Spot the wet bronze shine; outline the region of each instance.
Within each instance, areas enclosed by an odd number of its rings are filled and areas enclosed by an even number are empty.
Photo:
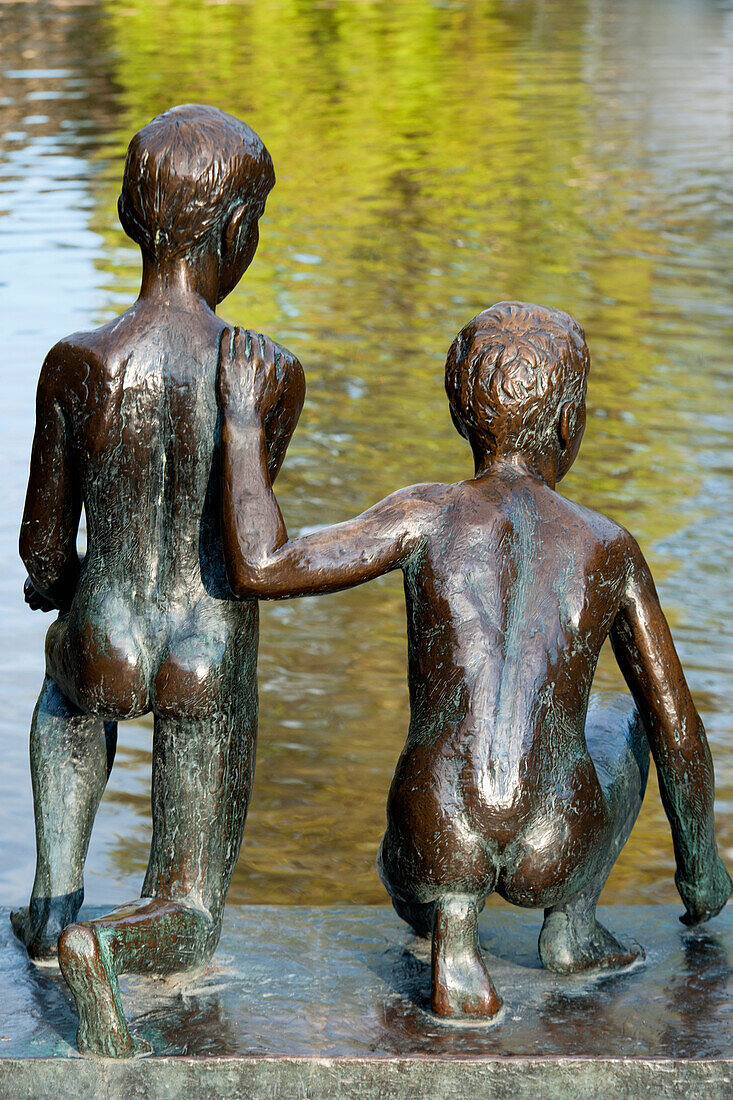
[[[121,317],[93,332],[73,334],[47,355],[38,387],[37,423],[20,545],[29,576],[26,597],[31,606],[61,612],[46,636],[46,678],[31,729],[31,762],[37,833],[37,870],[29,907],[13,916],[14,927],[34,960],[47,960],[58,956],[79,1008],[79,1048],[92,1053],[126,1057],[136,1050],[119,1005],[117,973],[169,973],[207,962],[218,943],[224,902],[240,848],[253,777],[257,726],[257,601],[236,601],[228,588],[219,528],[220,472],[216,380],[222,323],[214,307],[235,286],[255,255],[260,215],[275,178],[271,160],[260,138],[245,124],[210,106],[174,107],[142,129],[130,143],[119,207],[121,223],[143,252],[141,296]],[[83,870],[91,829],[114,757],[117,720],[153,712],[152,851],[140,899],[95,922],[74,925],[83,897]],[[301,367],[284,353],[280,359],[280,397],[273,406],[268,437],[269,473],[277,475],[305,394]],[[86,513],[88,547],[83,561],[77,556],[76,539],[82,504]]]
[[[601,890],[635,822],[645,793],[651,749],[675,846],[678,888],[686,909],[684,923],[696,924],[717,914],[731,894],[731,882],[718,854],[714,832],[712,763],[703,726],[692,700],[646,563],[633,537],[611,519],[565,500],[554,488],[576,459],[585,427],[585,397],[590,358],[582,329],[566,312],[519,302],[504,302],[480,313],[458,334],[447,355],[446,386],[453,422],[474,451],[475,478],[456,484],[423,484],[400,490],[351,521],[290,541],[267,475],[264,423],[274,401],[281,353],[266,337],[240,331],[223,337],[220,377],[223,476],[222,529],[231,588],[241,597],[278,598],[341,590],[400,568],[405,579],[411,724],[390,790],[378,868],[398,913],[421,935],[432,933],[432,1009],[446,1017],[494,1017],[502,1003],[484,964],[478,941],[478,916],[493,891],[514,904],[545,909],[538,950],[546,968],[563,973],[628,966],[644,952],[621,942],[594,917]],[[591,685],[601,647],[608,636],[632,697],[592,698]]]
[[[490,893],[546,912],[538,950],[546,967],[559,972],[626,967],[641,955],[596,921],[597,898],[641,808],[652,751],[675,846],[678,886],[690,925],[709,919],[724,906],[732,886],[714,842],[712,758],[646,564],[633,536],[606,517],[565,500],[555,489],[577,456],[583,434],[589,357],[582,328],[563,311],[515,302],[494,305],[467,324],[448,351],[446,385],[453,422],[474,452],[475,478],[460,483],[419,485],[399,491],[351,521],[289,541],[272,488],[303,405],[305,379],[297,358],[262,335],[225,326],[214,311],[255,258],[260,218],[275,175],[265,146],[247,125],[211,107],[175,107],[145,126],[130,143],[119,205],[120,221],[143,253],[142,289],[134,306],[101,329],[68,337],[49,352],[39,381],[36,431],[21,539],[29,606],[59,612],[46,637],[46,676],[31,729],[31,764],[36,816],[37,872],[29,907],[13,915],[13,928],[37,962],[58,958],[79,1010],[79,1050],[117,1058],[139,1051],[119,1006],[118,974],[167,974],[203,965],[217,946],[226,894],[237,858],[253,779],[257,720],[257,600],[337,591],[401,568],[406,590],[411,724],[389,795],[379,868],[396,910],[421,935],[432,933],[432,1009],[442,1017],[494,1018],[502,1006],[478,944],[478,915]],[[152,853],[140,898],[104,917],[76,924],[83,896],[83,871],[93,820],[114,760],[117,721],[153,713]],[[608,636],[632,697],[591,699],[595,662]],[[83,506],[87,521],[88,551],[80,560],[75,543]]]

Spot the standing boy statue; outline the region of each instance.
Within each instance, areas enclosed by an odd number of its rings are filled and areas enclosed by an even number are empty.
[[[442,1016],[491,1018],[502,1006],[478,948],[478,913],[492,891],[517,905],[545,909],[538,950],[545,966],[560,973],[625,967],[639,957],[640,949],[622,944],[595,919],[598,897],[640,810],[652,751],[672,835],[685,924],[696,924],[717,914],[731,894],[731,881],[717,853],[713,813],[713,768],[703,726],[689,692],[647,564],[631,534],[606,517],[568,501],[554,489],[577,457],[583,433],[589,357],[582,328],[565,312],[511,301],[493,306],[470,321],[452,344],[445,367],[452,421],[474,451],[475,477],[459,484],[423,484],[398,491],[355,519],[289,542],[268,474],[265,424],[277,399],[281,352],[253,332],[224,337],[221,369],[223,537],[231,589],[242,598],[278,598],[337,591],[399,568],[403,571],[407,610],[411,724],[391,787],[378,868],[396,909],[421,935],[432,931],[432,1009]],[[589,707],[591,685],[601,647],[608,636],[633,698]]]
[[[118,1003],[117,973],[168,973],[208,960],[219,938],[223,906],[238,855],[253,777],[257,722],[258,603],[234,600],[227,582],[220,533],[219,417],[216,384],[222,323],[214,307],[235,287],[256,254],[259,219],[275,179],[270,155],[247,125],[216,109],[191,104],[162,113],[133,137],[127,156],[118,212],[124,229],[143,251],[142,288],[137,302],[119,318],[93,332],[76,334],[55,345],[44,363],[38,389],[36,429],[20,550],[29,575],[26,597],[31,606],[60,610],[46,640],[46,677],[31,729],[31,760],[37,835],[37,871],[29,908],[13,915],[14,928],[35,961],[53,958],[60,932],[59,962],[77,1000],[81,1051],[125,1057],[136,1049]],[[83,898],[83,867],[94,819],[114,755],[117,721],[150,713],[154,716],[151,853],[141,899],[99,920],[73,925]],[[277,389],[265,427],[268,477],[275,478],[303,404],[304,382],[299,362],[279,348]],[[86,514],[88,550],[80,562],[75,543],[82,505]]]

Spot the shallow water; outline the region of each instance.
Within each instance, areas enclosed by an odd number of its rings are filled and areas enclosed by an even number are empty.
[[[221,311],[229,320],[268,332],[299,354],[310,382],[307,405],[277,488],[291,531],[347,517],[403,483],[466,477],[470,455],[451,427],[441,381],[445,349],[465,320],[496,299],[519,298],[565,307],[585,325],[592,356],[588,428],[579,461],[565,483],[567,494],[611,515],[635,532],[652,565],[715,756],[719,839],[733,863],[732,571],[733,561],[733,371],[733,2],[708,0],[520,0],[500,2],[222,2],[218,0],[56,1],[0,4],[0,307],[2,311],[0,598],[6,641],[0,677],[0,904],[20,903],[31,888],[34,849],[26,735],[43,668],[44,617],[24,609],[16,546],[32,430],[35,381],[45,352],[61,335],[108,319],[134,299],[139,259],[116,222],[115,207],[126,140],[146,119],[176,101],[210,101],[247,119],[269,145],[278,175],[255,264]],[[259,764],[245,842],[230,896],[233,901],[317,903],[384,900],[374,866],[388,784],[407,729],[404,618],[400,577],[394,576],[350,593],[263,608]],[[118,758],[98,819],[87,865],[90,902],[123,901],[139,892],[149,841],[150,723],[122,725]],[[643,814],[603,896],[606,902],[675,901],[669,832],[652,782]],[[596,681],[605,689],[621,684],[610,657],[603,657]]]

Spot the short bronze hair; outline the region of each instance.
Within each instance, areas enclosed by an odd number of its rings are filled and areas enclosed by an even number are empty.
[[[252,217],[260,218],[268,194],[276,180],[270,155],[258,135],[247,124],[220,110],[206,105],[188,104],[174,107],[157,116],[133,136],[128,149],[118,210],[123,229],[148,254],[158,259],[186,256],[211,248],[212,238],[221,230],[236,207],[248,202],[252,208]]]
[[[507,448],[522,450],[546,446],[556,428],[558,411],[567,402],[581,404],[585,398],[590,361],[583,329],[569,314],[560,310],[519,302],[501,302],[478,314],[460,332],[449,349],[446,363],[445,384],[454,423],[476,452],[495,453]]]

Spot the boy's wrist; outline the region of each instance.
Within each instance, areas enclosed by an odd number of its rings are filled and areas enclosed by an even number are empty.
[[[223,420],[229,432],[233,432],[250,436],[264,433],[264,418],[258,410],[250,405],[245,407],[227,408],[223,409]]]

